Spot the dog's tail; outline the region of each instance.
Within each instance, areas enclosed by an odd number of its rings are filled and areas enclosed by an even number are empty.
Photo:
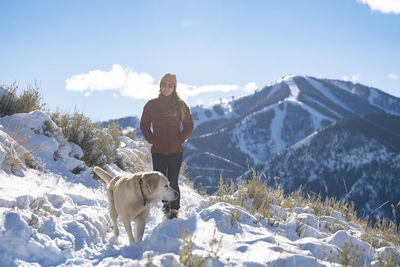
[[[97,166],[95,166],[94,169],[93,169],[96,174],[108,185],[110,185],[111,181],[113,177],[107,172],[101,168]]]

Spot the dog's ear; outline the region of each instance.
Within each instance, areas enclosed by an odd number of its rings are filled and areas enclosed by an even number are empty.
[[[146,183],[146,188],[148,191],[150,195],[156,190],[159,185],[160,178],[159,175],[155,174],[147,174],[145,178],[144,176],[145,185]]]

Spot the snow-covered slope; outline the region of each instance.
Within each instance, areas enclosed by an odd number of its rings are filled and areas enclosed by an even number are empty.
[[[16,114],[0,118],[0,123],[2,130],[14,139],[17,143],[25,148],[35,159],[35,167],[39,169],[45,169],[63,175],[72,179],[78,179],[83,175],[87,175],[92,171],[80,160],[83,156],[83,152],[81,148],[75,144],[66,140],[63,136],[61,130],[51,119],[48,115],[40,111],[34,111],[28,114],[24,113]],[[81,169],[79,176],[74,175],[71,171],[76,168]],[[10,149],[10,155],[13,155],[13,149]],[[93,181],[87,181],[93,185]]]
[[[127,264],[142,266],[149,262],[149,256],[154,266],[181,266],[178,253],[184,249],[183,237],[186,231],[192,236],[194,255],[204,257],[218,251],[217,258],[208,260],[212,266],[303,266],[311,264],[315,266],[329,266],[340,253],[346,243],[359,247],[358,252],[363,263],[378,267],[376,259],[384,257],[385,251],[393,248],[385,247],[374,250],[371,245],[361,240],[362,233],[356,225],[351,225],[338,213],[333,217],[326,216],[319,220],[310,208],[298,208],[292,211],[275,206],[276,214],[274,226],[259,215],[253,215],[239,207],[222,202],[208,207],[207,202],[184,183],[180,183],[182,195],[182,207],[179,219],[168,220],[163,217],[160,203],[153,207],[147,221],[143,243],[129,247],[125,228],[120,224],[121,236],[117,239],[113,237],[108,211],[105,191],[102,187],[89,188],[81,184],[75,184],[65,181],[64,177],[51,173],[44,174],[38,171],[27,170],[23,177],[1,173],[0,206],[0,259],[2,266],[25,265],[36,266],[64,265],[85,266],[98,265],[105,266]],[[338,231],[334,232],[328,230],[329,222],[334,220]],[[209,245],[213,239],[217,241],[221,240],[221,245]]]
[[[206,198],[199,195],[180,178],[182,208],[178,219],[170,220],[165,219],[161,211],[161,202],[153,206],[147,221],[143,242],[130,247],[124,227],[120,225],[121,236],[117,239],[112,236],[111,221],[109,217],[105,190],[98,181],[94,179],[90,168],[77,175],[67,171],[71,166],[68,160],[70,153],[60,153],[56,160],[48,155],[52,155],[63,136],[53,137],[58,128],[53,129],[53,134],[45,138],[40,128],[43,121],[50,119],[42,113],[35,112],[28,114],[3,118],[0,123],[7,123],[8,127],[0,128],[0,160],[5,158],[14,135],[10,135],[3,129],[12,129],[11,125],[20,123],[22,118],[29,118],[39,124],[25,124],[19,128],[19,134],[27,133],[26,144],[43,147],[40,153],[32,154],[35,161],[41,162],[39,169],[32,169],[21,164],[17,176],[6,168],[13,160],[2,161],[0,172],[0,266],[114,266],[118,265],[143,266],[151,262],[155,266],[182,266],[179,252],[188,251],[198,258],[211,256],[206,262],[212,266],[333,266],[339,266],[334,262],[340,262],[346,250],[346,244],[351,244],[361,265],[378,266],[379,259],[383,259],[388,255],[400,255],[400,248],[385,246],[375,249],[362,239],[363,232],[359,226],[348,222],[340,213],[334,211],[332,216],[316,216],[310,207],[284,208],[278,205],[276,200],[271,204],[272,218],[265,218],[258,214],[252,214],[240,207],[223,202],[215,203],[214,197]],[[124,144],[123,149],[129,150],[150,167],[149,162],[141,154],[136,142],[123,138]],[[123,172],[114,165],[109,165],[108,170],[115,172]],[[190,250],[190,244],[189,239],[194,243]],[[189,238],[184,237],[187,231]]]

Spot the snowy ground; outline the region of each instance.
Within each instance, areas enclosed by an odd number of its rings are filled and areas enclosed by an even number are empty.
[[[399,255],[400,249],[386,247],[375,250],[367,243],[360,240],[362,233],[359,226],[350,224],[338,213],[331,217],[326,216],[316,217],[310,207],[289,210],[273,205],[274,217],[266,220],[259,215],[253,215],[241,208],[222,202],[210,205],[209,200],[202,197],[181,180],[181,210],[179,219],[168,220],[163,217],[160,203],[153,206],[147,221],[143,242],[130,247],[124,227],[120,224],[121,235],[118,239],[113,237],[105,190],[98,181],[93,178],[90,167],[83,171],[81,175],[68,174],[72,160],[67,153],[55,162],[45,151],[40,151],[42,170],[34,170],[26,167],[12,173],[6,156],[11,137],[7,131],[10,127],[9,121],[2,119],[0,130],[0,206],[0,266],[7,266],[74,266],[78,265],[114,266],[118,265],[143,266],[150,262],[156,266],[181,266],[179,254],[184,248],[183,237],[186,231],[193,240],[193,254],[199,257],[214,256],[206,263],[212,266],[339,266],[336,256],[340,254],[346,243],[354,245],[363,265],[378,266],[378,257],[384,257],[389,250],[393,250]],[[51,136],[43,137],[40,132],[36,131],[40,136],[31,135],[29,140],[40,142],[37,146],[57,148],[57,139],[50,142]],[[13,119],[23,120],[33,116],[41,123],[39,117],[46,119],[40,112]],[[332,232],[329,222],[333,222],[337,229]],[[22,126],[21,132],[29,132],[29,127]],[[80,164],[77,159],[74,164]]]

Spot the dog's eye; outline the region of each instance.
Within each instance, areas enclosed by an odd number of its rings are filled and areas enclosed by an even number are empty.
[[[166,188],[168,188],[168,185],[163,186]]]

